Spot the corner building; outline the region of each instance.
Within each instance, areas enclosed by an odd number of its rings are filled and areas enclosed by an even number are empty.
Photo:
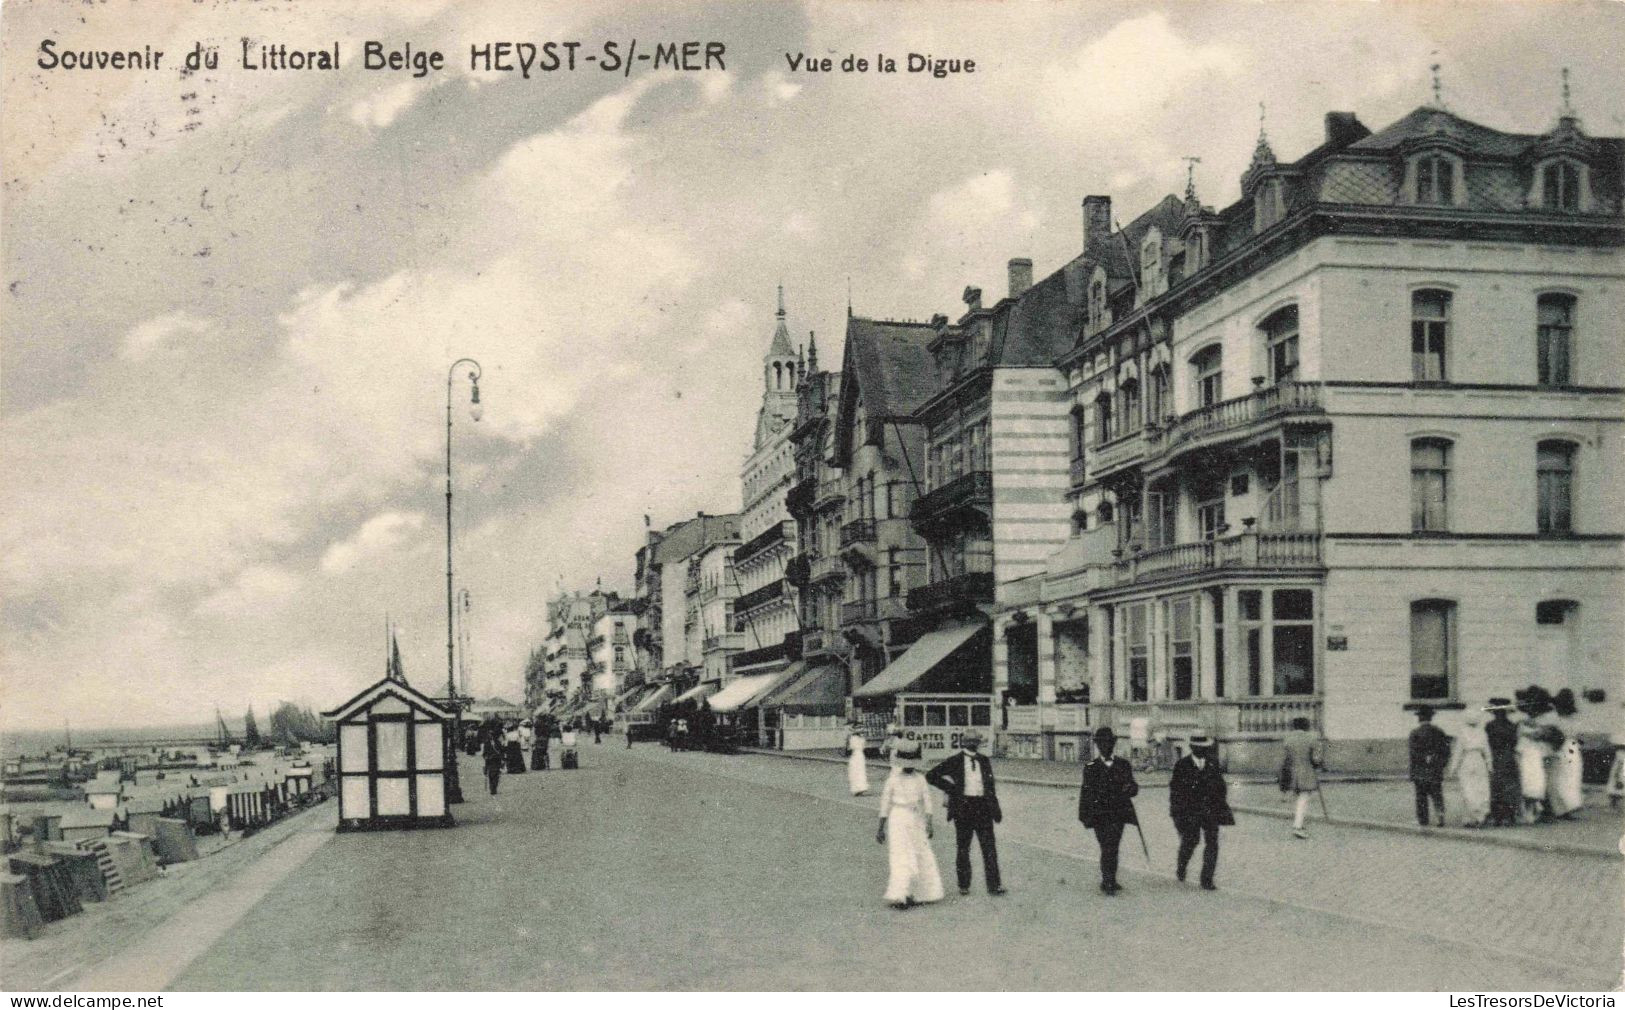
[[[1426,106],[1374,134],[1349,113],[1328,114],[1324,143],[1295,162],[1281,163],[1261,136],[1236,204],[1213,212],[1190,191],[1117,234],[1127,262],[1095,271],[1077,345],[1060,358],[1072,397],[1072,537],[1039,574],[1012,585],[1001,601],[1001,627],[1034,625],[1043,639],[1030,657],[1038,681],[1082,680],[1082,722],[1176,741],[1199,729],[1217,734],[1232,767],[1268,768],[1290,719],[1304,715],[1325,734],[1333,767],[1399,771],[1415,707],[1431,705],[1446,731],[1457,732],[1461,712],[1532,683],[1576,693],[1581,734],[1619,733],[1622,698],[1620,518],[1621,350],[1625,299],[1619,138],[1590,138],[1566,108],[1544,134],[1508,134]],[[1053,622],[1082,616],[1082,634],[1058,657]]]

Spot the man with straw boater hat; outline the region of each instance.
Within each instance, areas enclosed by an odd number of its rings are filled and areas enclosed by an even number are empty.
[[[957,881],[961,895],[969,893],[972,875],[969,851],[973,834],[979,842],[983,860],[985,882],[990,895],[1004,895],[993,826],[1003,820],[990,759],[978,753],[983,740],[979,731],[972,727],[960,735],[961,753],[950,756],[927,773],[925,781],[947,794],[947,819],[955,825]]]
[[[1122,891],[1117,879],[1120,843],[1126,824],[1139,824],[1132,800],[1138,791],[1129,762],[1113,755],[1116,738],[1111,726],[1100,726],[1093,735],[1097,756],[1084,768],[1079,801],[1078,818],[1085,828],[1093,830],[1100,848],[1101,890],[1109,896]]]
[[[1180,840],[1177,854],[1176,875],[1181,882],[1186,880],[1188,864],[1199,842],[1204,845],[1200,882],[1204,890],[1216,890],[1215,878],[1219,849],[1219,828],[1235,824],[1233,814],[1227,802],[1227,785],[1218,764],[1214,738],[1197,732],[1188,740],[1189,752],[1175,763],[1170,784],[1170,813]]]

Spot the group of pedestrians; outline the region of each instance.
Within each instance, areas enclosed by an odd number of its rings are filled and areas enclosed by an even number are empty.
[[[897,909],[941,900],[945,892],[932,847],[935,814],[930,786],[942,791],[947,799],[946,818],[955,828],[955,876],[961,896],[970,894],[973,878],[972,841],[980,851],[984,882],[990,896],[1005,895],[994,827],[1004,819],[992,763],[980,750],[984,741],[979,731],[971,728],[959,733],[960,750],[921,774],[921,745],[905,739],[893,725],[881,750],[890,768],[880,796],[876,841],[887,846],[888,878],[884,899]],[[1200,881],[1204,889],[1215,890],[1220,828],[1235,823],[1212,738],[1198,735],[1190,740],[1191,753],[1176,762],[1170,787],[1170,815],[1180,839],[1175,872],[1182,882],[1198,845],[1203,848]],[[1094,733],[1096,756],[1084,768],[1078,808],[1079,821],[1095,835],[1100,850],[1101,892],[1112,896],[1123,891],[1117,877],[1121,839],[1129,825],[1139,826],[1133,800],[1139,791],[1129,762],[1115,755],[1116,736],[1109,726]],[[865,735],[853,724],[848,739],[848,787],[854,796],[869,792]]]
[[[1467,827],[1506,826],[1574,818],[1583,807],[1583,761],[1572,718],[1575,712],[1573,696],[1567,688],[1551,696],[1537,686],[1515,693],[1516,700],[1496,696],[1483,710],[1490,714],[1487,724],[1475,714],[1467,717],[1461,737],[1451,745],[1447,736],[1442,746],[1451,750],[1448,767],[1460,784],[1465,806],[1462,823]],[[1419,823],[1428,823],[1420,797],[1417,808]],[[1438,824],[1444,824],[1443,802],[1438,798]]]
[[[497,796],[503,774],[525,774],[529,759],[529,770],[537,771],[550,769],[550,745],[555,727],[551,720],[510,720],[505,722],[495,717],[480,727],[477,737],[489,793]],[[577,742],[574,726],[566,725],[558,730],[566,767],[574,767]]]

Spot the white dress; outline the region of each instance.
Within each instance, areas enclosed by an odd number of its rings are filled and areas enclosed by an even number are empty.
[[[919,903],[940,901],[944,894],[942,881],[926,829],[926,821],[932,812],[932,801],[924,776],[916,772],[899,771],[888,778],[881,794],[880,815],[886,819],[886,828],[889,874],[885,897],[888,902],[902,902],[910,899]]]
[[[1550,768],[1548,786],[1548,798],[1552,813],[1557,816],[1564,816],[1580,809],[1584,804],[1582,784],[1583,761],[1579,744],[1572,722],[1560,723],[1566,737],[1563,745],[1557,749]]]
[[[869,788],[865,753],[866,739],[863,735],[855,733],[850,735],[847,742],[848,754],[848,773],[849,789],[854,796],[867,792]]]

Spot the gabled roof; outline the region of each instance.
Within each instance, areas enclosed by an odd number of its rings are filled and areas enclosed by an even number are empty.
[[[412,707],[422,709],[440,719],[451,719],[451,714],[429,697],[404,682],[385,678],[375,683],[333,710],[322,713],[323,718],[335,721],[341,720],[387,696],[394,697]]]
[[[995,318],[989,358],[995,365],[1009,367],[1027,367],[1051,364],[1071,346],[1082,318],[1081,285],[1075,292],[1068,282],[1067,268],[1062,268],[1040,281],[1019,296]]]
[[[907,417],[934,392],[934,363],[928,348],[936,332],[929,324],[849,317],[843,365],[845,374],[852,375],[864,399],[867,414],[872,417]]]

